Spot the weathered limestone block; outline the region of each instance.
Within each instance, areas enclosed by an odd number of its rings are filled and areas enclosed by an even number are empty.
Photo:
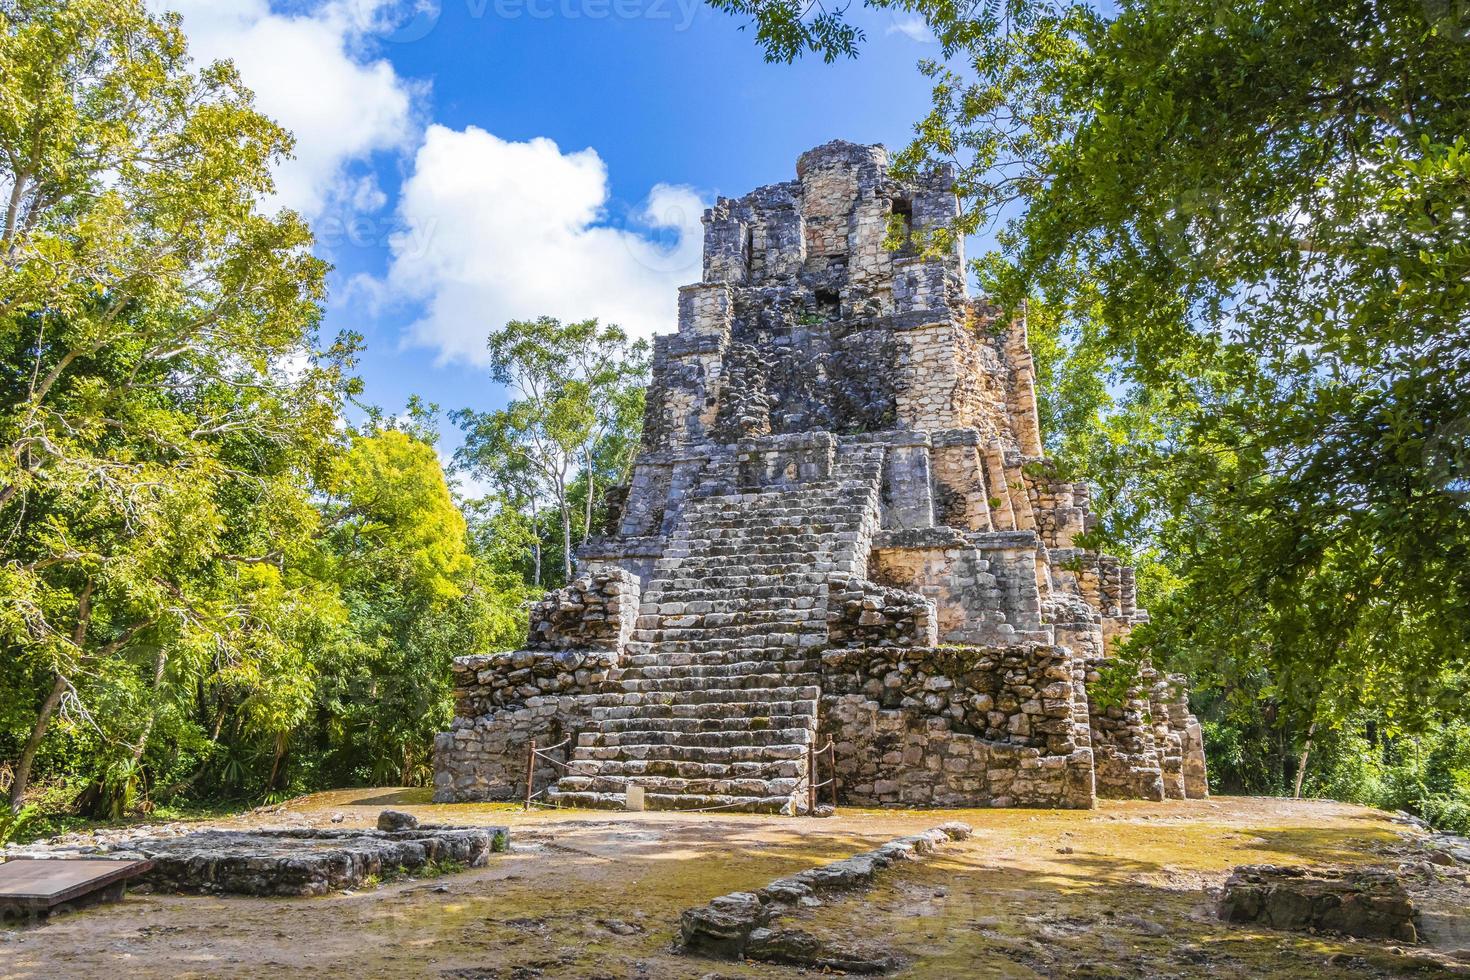
[[[527,647],[532,650],[601,650],[616,653],[624,648],[633,629],[640,598],[640,584],[636,576],[620,568],[604,568],[596,573],[580,576],[563,588],[550,593],[532,606],[530,632]]]
[[[830,580],[827,610],[828,643],[833,647],[855,647],[888,646],[916,647],[935,646],[938,642],[938,626],[933,603],[922,596],[848,576],[835,576]]]
[[[830,478],[835,463],[836,439],[831,433],[817,432],[791,435],[771,436],[743,441],[738,445],[736,458],[739,465],[739,485],[743,488],[756,488],[780,485],[791,485]]]
[[[1257,865],[1237,867],[1227,881],[1219,907],[1220,918],[1231,923],[1257,923],[1277,929],[1300,931],[1321,931],[1368,939],[1389,939],[1412,943],[1417,941],[1413,904],[1400,882],[1390,871],[1341,871]]]
[[[380,812],[377,822],[377,826],[380,831],[391,832],[416,829],[419,825],[417,817],[406,812],[389,809]]]

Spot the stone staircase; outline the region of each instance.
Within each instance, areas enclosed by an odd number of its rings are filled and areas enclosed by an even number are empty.
[[[733,811],[800,813],[807,808],[808,754],[816,738],[821,649],[827,640],[827,584],[834,573],[852,573],[865,557],[867,534],[876,526],[881,449],[850,453],[834,467],[831,479],[742,491],[720,490],[690,500],[645,589],[636,628],[608,694],[591,711],[594,729],[582,734],[569,759],[569,772],[547,793],[549,802],[588,807],[622,807],[629,783],[644,787],[646,807],[657,809],[720,808]]]

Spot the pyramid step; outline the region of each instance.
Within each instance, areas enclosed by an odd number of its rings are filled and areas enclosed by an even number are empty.
[[[658,729],[625,729],[614,732],[605,729],[600,732],[582,732],[576,744],[577,750],[587,749],[588,758],[603,758],[603,749],[623,749],[633,746],[649,749],[670,746],[689,749],[692,759],[695,752],[719,748],[739,749],[742,753],[768,745],[810,745],[817,736],[812,724],[804,723],[781,729],[766,727],[745,730],[727,729],[722,732],[670,732]]]
[[[665,618],[696,617],[693,622],[708,621],[714,617],[724,617],[714,621],[721,623],[732,622],[734,616],[744,623],[787,618],[803,619],[805,614],[825,611],[825,605],[817,596],[777,596],[761,600],[761,606],[752,608],[750,597],[715,598],[699,600],[675,599],[643,601],[639,609],[639,616],[660,616]]]
[[[575,750],[578,758],[599,759],[624,758],[658,758],[695,761],[747,761],[753,759],[792,758],[805,753],[815,739],[814,726],[802,725],[784,729],[761,729],[752,731],[694,732],[671,732],[648,729],[622,732],[586,732],[581,734]]]
[[[767,731],[807,731],[815,720],[811,714],[772,714],[768,715],[704,718],[693,718],[666,716],[650,717],[607,718],[599,721],[597,731],[584,733],[583,738],[594,737],[599,733],[626,735],[640,733],[644,735],[705,734],[735,733],[748,734]]]
[[[706,796],[651,793],[645,793],[645,808],[653,810],[699,810],[708,809],[732,813],[763,813],[796,815],[798,803],[804,804],[799,794],[775,796]],[[624,809],[626,804],[624,793],[566,792],[553,789],[547,795],[547,801],[560,806],[593,809]]]
[[[696,678],[714,678],[735,677],[758,673],[773,673],[788,676],[817,672],[820,664],[818,658],[763,660],[738,660],[731,662],[672,664],[653,655],[645,658],[651,662],[625,664],[620,676],[622,680],[648,680],[677,677]]]
[[[731,780],[736,779],[749,781],[798,780],[806,775],[808,761],[804,758],[769,761],[739,761],[719,763],[671,759],[640,759],[574,760],[560,778],[619,779]]]
[[[793,686],[816,685],[820,682],[820,674],[814,673],[787,674],[775,673],[751,673],[724,677],[695,677],[677,676],[647,679],[626,679],[616,682],[625,691],[643,693],[705,693],[715,691],[750,691],[788,688]]]
[[[762,688],[763,700],[753,702],[747,689],[711,688],[674,692],[628,692],[624,694],[625,705],[640,705],[653,706],[676,703],[682,706],[691,706],[705,704],[766,704],[772,701],[816,701],[820,696],[820,689],[814,684],[800,685],[782,685]]]
[[[734,626],[716,630],[676,628],[668,629],[641,629],[635,632],[638,642],[646,642],[661,646],[665,644],[677,644],[686,649],[695,649],[704,644],[732,641],[737,645],[762,649],[783,647],[788,648],[811,647],[827,641],[826,621],[804,624],[755,624],[747,626]]]
[[[644,701],[635,704],[595,705],[591,707],[591,717],[594,723],[601,724],[604,720],[678,718],[698,720],[773,717],[783,715],[815,718],[818,700],[814,696],[806,699],[779,698],[759,701],[717,701],[693,702],[669,700],[660,702]],[[626,695],[623,697],[643,697],[638,695]]]
[[[622,793],[630,783],[644,787],[645,792],[672,795],[720,795],[773,796],[793,794],[804,787],[804,780],[797,777],[786,777],[771,779],[730,777],[726,778],[682,778],[653,775],[632,774],[601,776],[564,776],[557,782],[557,791],[564,792]]]
[[[625,669],[660,667],[687,668],[698,666],[729,666],[749,663],[770,666],[792,663],[820,663],[820,655],[793,656],[786,648],[768,648],[722,643],[717,646],[707,648],[696,644],[671,644],[657,646],[636,646],[625,655],[622,662]]]
[[[671,591],[708,592],[724,589],[753,587],[785,591],[797,594],[797,590],[812,590],[826,586],[831,573],[806,569],[798,573],[787,574],[779,579],[779,585],[772,584],[778,580],[768,575],[751,575],[732,563],[726,563],[719,569],[697,577],[679,572],[653,577],[650,582],[650,595],[661,596]]]

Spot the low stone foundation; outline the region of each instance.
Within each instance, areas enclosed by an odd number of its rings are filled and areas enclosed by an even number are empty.
[[[468,868],[485,866],[492,852],[507,850],[510,832],[504,827],[467,828],[440,826],[425,826],[394,832],[340,829],[297,829],[248,831],[206,830],[175,837],[135,840],[116,846],[91,847],[84,850],[41,846],[24,849],[29,857],[56,859],[84,856],[151,859],[155,866],[138,881],[156,890],[193,893],[275,896],[316,896],[364,885],[371,878],[421,869],[432,863],[451,863]]]
[[[1088,809],[1094,804],[1092,756],[1080,718],[1086,718],[1086,699],[1068,651],[1060,646],[1020,645],[1011,647],[874,648],[829,651],[823,655],[823,730],[835,740],[839,796],[855,805],[1026,806]]]
[[[1396,877],[1388,871],[1337,871],[1263,865],[1237,867],[1227,881],[1219,907],[1220,918],[1231,923],[1258,923],[1275,929],[1328,932],[1361,938],[1417,942],[1413,903]]]
[[[871,851],[774,880],[755,892],[734,892],[682,913],[680,925],[680,950],[688,954],[721,959],[757,959],[819,969],[869,973],[888,971],[899,964],[890,956],[862,950],[861,943],[845,943],[837,950],[801,930],[772,928],[775,920],[801,905],[832,893],[850,891],[871,884],[878,874],[898,862],[917,859],[948,842],[969,839],[973,830],[963,823],[951,822],[919,834],[894,839]]]

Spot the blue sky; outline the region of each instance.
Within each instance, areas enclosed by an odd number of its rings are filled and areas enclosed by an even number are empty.
[[[792,178],[798,153],[834,137],[901,147],[928,104],[928,88],[914,63],[938,51],[921,31],[887,13],[858,12],[869,39],[859,60],[828,65],[815,58],[791,66],[767,64],[740,22],[688,0],[313,0],[174,0],[199,58],[233,57],[263,110],[294,130],[298,156],[281,170],[279,202],[302,210],[317,230],[322,256],[334,264],[326,330],[358,330],[368,343],[361,367],[367,400],[394,412],[415,392],[447,408],[496,406],[503,399],[478,361],[485,332],[509,316],[602,317],[645,333],[673,329],[676,285],[698,279],[698,212],[718,194],[738,195],[760,184]],[[445,451],[459,441],[446,426]]]

